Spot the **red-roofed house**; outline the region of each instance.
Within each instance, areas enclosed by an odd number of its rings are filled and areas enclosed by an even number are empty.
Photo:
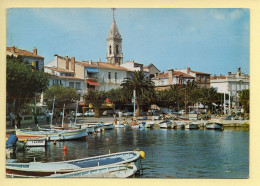
[[[179,71],[185,73],[194,77],[195,78],[195,82],[196,82],[199,88],[204,88],[202,87],[209,88],[210,88],[210,74],[202,72],[194,71],[191,70],[189,66],[188,68],[184,69],[176,69],[176,71]]]
[[[35,67],[36,70],[43,71],[44,69],[44,57],[38,55],[38,52],[36,48],[33,49],[33,52],[32,52],[25,50],[17,48],[14,46],[10,47],[7,47],[6,50],[6,55],[12,56],[12,55],[16,57],[21,56],[23,58],[24,62],[31,65]]]
[[[187,84],[188,81],[192,81],[196,79],[192,76],[182,72],[171,70],[169,70],[165,73],[161,73],[155,76],[152,80],[155,84],[156,90],[161,90],[170,88],[171,85],[178,84],[180,85]]]

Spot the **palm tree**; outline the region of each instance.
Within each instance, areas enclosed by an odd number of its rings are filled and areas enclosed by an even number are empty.
[[[86,94],[84,95],[84,99],[85,99],[87,103],[92,103],[94,108],[95,115],[93,116],[97,117],[100,117],[100,108],[102,104],[106,100],[107,96],[105,92],[101,91],[97,91],[91,90]]]
[[[211,87],[212,88],[202,88],[200,92],[201,92],[200,99],[203,104],[208,106],[208,112],[210,115],[211,111],[211,107],[212,103],[216,102],[218,97],[218,96],[217,92],[215,88]]]
[[[171,85],[169,89],[169,99],[173,104],[176,103],[178,107],[184,103],[184,99],[182,90],[179,86],[178,84],[173,84],[175,85]],[[176,110],[180,109],[178,108],[179,109],[174,109]]]
[[[136,114],[138,116],[140,115],[140,111],[141,103],[145,101],[144,100],[148,98],[152,98],[153,95],[155,95],[154,86],[154,82],[153,82],[146,77],[143,71],[134,71],[132,74],[132,78],[127,78],[122,82],[121,86],[123,86],[123,90],[132,93],[135,89],[136,93],[136,103],[137,107]]]
[[[249,108],[250,103],[249,100],[250,94],[249,89],[245,89],[247,90],[243,90],[239,92],[239,101],[245,110],[245,113],[249,113],[249,110],[250,106]]]

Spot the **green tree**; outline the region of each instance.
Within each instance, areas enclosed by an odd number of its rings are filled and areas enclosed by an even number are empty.
[[[212,88],[204,88],[200,89],[200,102],[203,104],[208,106],[208,111],[209,115],[211,113],[211,109],[212,103],[217,102],[218,96],[217,92],[215,88],[211,87]]]
[[[106,93],[102,91],[97,91],[91,90],[86,94],[85,93],[84,97],[87,103],[92,103],[93,105],[95,114],[94,117],[100,117],[100,108],[102,104],[107,99],[107,95]]]
[[[48,88],[49,82],[49,75],[43,72],[32,70],[32,66],[24,63],[22,57],[7,56],[6,78],[7,102],[8,103],[12,105],[15,101],[15,111],[18,109],[22,108],[25,104],[27,104],[33,99],[34,99],[36,93],[40,93],[44,91]]]
[[[64,87],[61,85],[53,84],[45,93],[45,101],[49,109],[52,109],[53,103],[53,99],[55,95],[55,108],[57,108],[60,110],[63,108],[64,104],[66,105],[70,103],[74,103],[75,101],[79,100],[80,95],[77,94],[76,89],[74,89],[70,87]]]
[[[141,102],[142,104],[144,101],[144,99],[152,99],[152,96],[155,95],[154,84],[151,80],[146,77],[143,71],[134,71],[132,74],[132,78],[128,78],[122,82],[121,86],[123,86],[124,91],[129,91],[127,92],[133,93],[133,90],[137,91],[136,92],[136,103],[137,107],[136,114],[137,116],[141,116],[140,115]]]
[[[131,94],[130,96],[129,92],[125,92],[122,88],[117,88],[119,89],[111,89],[110,91],[106,92],[107,96],[107,97],[111,103],[112,102],[115,106],[116,108],[123,109],[124,104],[130,101],[131,99]]]
[[[245,113],[249,113],[250,103],[249,99],[250,95],[250,93],[249,89],[244,89],[246,90],[239,91],[239,101],[240,103],[243,107],[245,111]]]

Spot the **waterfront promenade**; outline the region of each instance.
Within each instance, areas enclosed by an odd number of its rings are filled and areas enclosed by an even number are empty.
[[[114,121],[114,117],[104,117],[104,116],[99,118],[91,117],[78,117],[77,119],[77,123],[91,122],[95,123],[102,122],[106,123],[108,122],[112,122]],[[229,127],[244,126],[249,124],[250,120],[223,120],[223,123],[225,127]],[[48,128],[50,127],[50,123],[45,120],[47,119],[43,119],[38,121],[38,126],[44,128]],[[27,124],[21,124],[21,129],[26,128],[34,128],[36,127],[35,123],[29,123]],[[7,122],[6,127],[6,132],[9,132],[14,131],[14,127],[12,126],[10,126],[9,122]],[[125,119],[127,123],[131,123],[132,117],[122,117],[121,120]],[[155,124],[155,127],[159,127],[159,122],[163,121],[161,120],[154,120]],[[207,122],[207,120],[203,120],[199,122]],[[120,120],[119,117],[116,117],[117,120]],[[213,118],[211,119],[215,119],[217,118]]]

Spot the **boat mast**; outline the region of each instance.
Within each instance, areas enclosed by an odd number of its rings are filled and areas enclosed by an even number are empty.
[[[62,128],[64,124],[64,118],[65,112],[64,114],[65,108],[65,102],[64,105],[63,110],[62,123]]]
[[[78,103],[78,99],[77,101],[76,112],[75,119],[75,123],[76,125],[77,115]]]
[[[54,107],[55,101],[55,97],[54,95],[53,102],[52,114],[50,122],[50,128],[52,128],[52,124],[54,112]]]

